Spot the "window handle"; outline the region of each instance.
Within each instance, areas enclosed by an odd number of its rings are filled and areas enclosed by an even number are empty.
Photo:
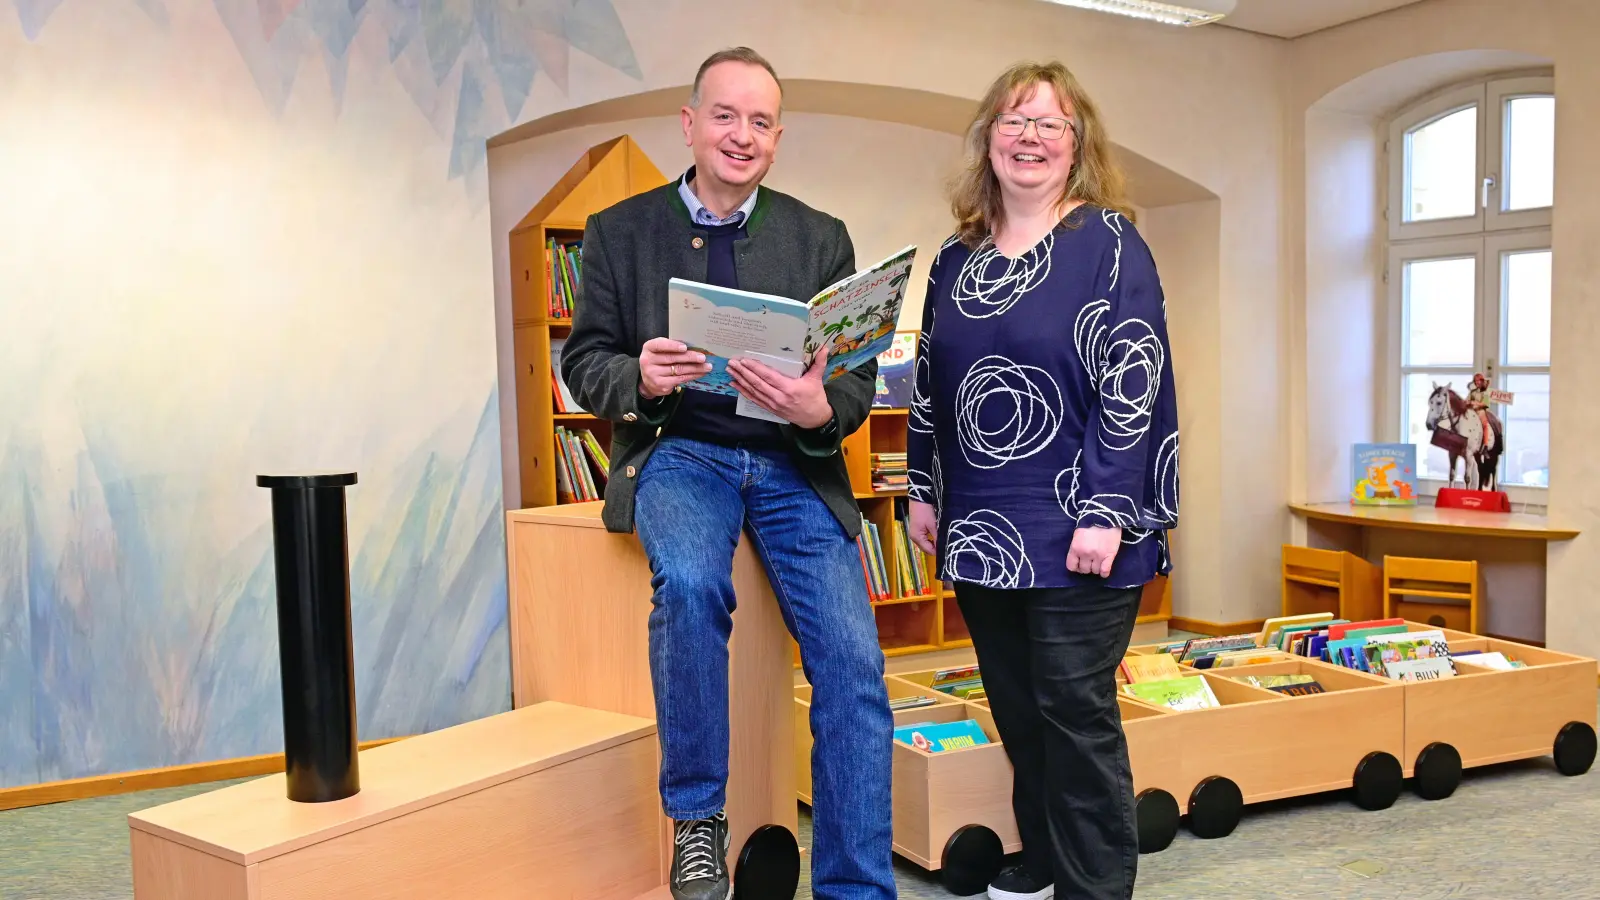
[[[1489,194],[1495,183],[1495,177],[1491,175],[1484,176],[1481,194],[1482,198],[1481,200],[1483,208],[1487,209],[1489,206]]]

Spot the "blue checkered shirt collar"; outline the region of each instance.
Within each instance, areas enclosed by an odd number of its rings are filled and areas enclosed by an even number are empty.
[[[696,224],[711,227],[739,223],[747,220],[755,207],[759,188],[752,192],[743,204],[726,218],[720,219],[701,202],[689,186],[694,174],[695,169],[691,166],[679,180],[679,194],[690,213],[692,221]]]

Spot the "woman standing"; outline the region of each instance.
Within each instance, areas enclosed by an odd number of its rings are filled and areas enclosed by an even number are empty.
[[[997,900],[1131,898],[1138,860],[1134,797],[1113,674],[1132,635],[1142,586],[1170,568],[1165,532],[1176,525],[1178,500],[1177,409],[1160,282],[1150,251],[1133,226],[1106,135],[1093,104],[1064,65],[1017,65],[992,84],[968,133],[969,162],[952,198],[959,229],[934,261],[926,297],[908,444],[910,527],[916,545],[937,558],[940,577],[952,582],[972,638],[997,729],[1015,769],[1013,807],[1023,842],[1022,862],[1000,874],[988,891]]]

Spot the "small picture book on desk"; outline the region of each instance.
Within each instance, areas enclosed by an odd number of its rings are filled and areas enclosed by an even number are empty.
[[[1400,443],[1377,443],[1373,444],[1354,444],[1352,450],[1352,480],[1351,503],[1357,506],[1417,506],[1417,451],[1415,445]]]
[[[912,245],[828,287],[804,301],[773,295],[732,289],[676,278],[669,280],[669,335],[693,351],[703,353],[712,366],[711,372],[684,385],[691,389],[739,397],[738,414],[779,422],[783,419],[745,399],[734,387],[725,365],[732,358],[753,358],[792,378],[801,376],[819,349],[828,348],[826,380],[831,380],[879,356],[893,346],[897,324],[916,251]]]

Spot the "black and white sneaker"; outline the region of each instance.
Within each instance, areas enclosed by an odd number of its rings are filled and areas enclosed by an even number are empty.
[[[713,818],[675,822],[675,849],[669,889],[674,900],[728,900],[733,895],[726,860],[731,837],[725,812],[720,812]]]
[[[988,897],[992,900],[1049,900],[1054,897],[1054,887],[1053,878],[1037,876],[1030,872],[1025,865],[1020,864],[1003,870],[991,883],[988,888]]]

